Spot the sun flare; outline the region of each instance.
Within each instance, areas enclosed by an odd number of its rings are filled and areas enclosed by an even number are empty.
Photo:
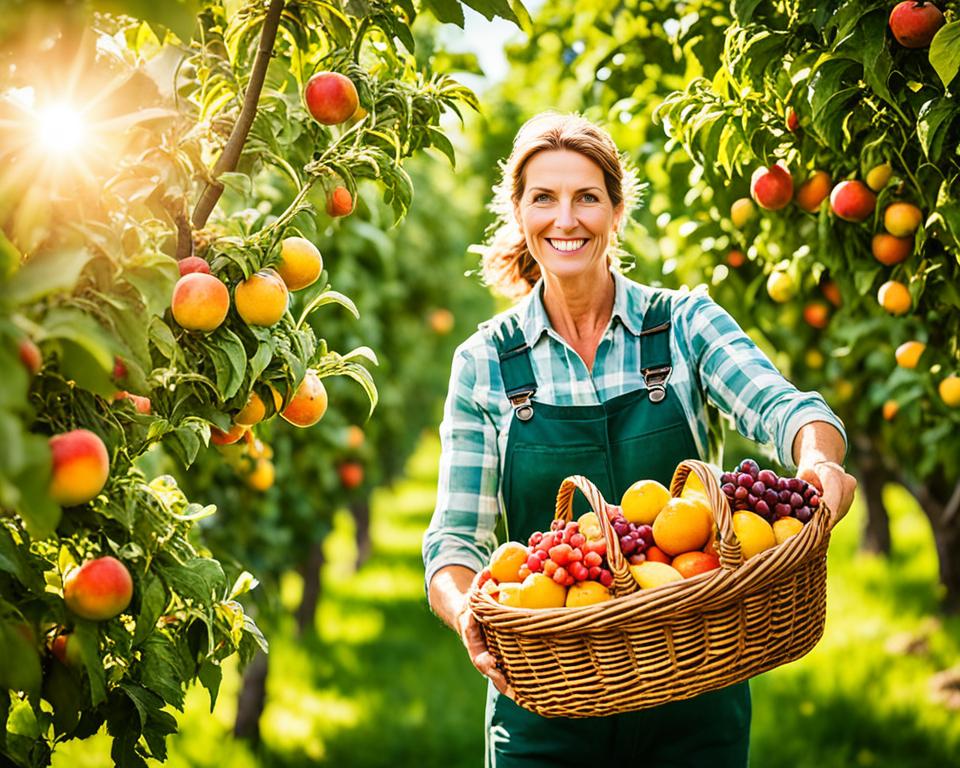
[[[88,126],[81,111],[68,103],[56,103],[48,106],[41,110],[36,117],[38,126],[38,141],[44,150],[61,155],[80,151],[84,148],[88,135]]]

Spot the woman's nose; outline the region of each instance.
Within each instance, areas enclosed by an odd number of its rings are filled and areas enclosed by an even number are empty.
[[[565,229],[572,229],[576,227],[577,223],[572,204],[568,202],[561,202],[556,216],[555,224],[558,228]]]

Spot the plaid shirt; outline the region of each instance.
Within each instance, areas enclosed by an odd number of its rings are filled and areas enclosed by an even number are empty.
[[[780,464],[793,469],[792,445],[796,434],[807,423],[821,420],[832,424],[845,435],[842,424],[818,393],[798,391],[778,370],[729,315],[701,289],[669,292],[671,296],[671,371],[667,396],[679,398],[702,458],[720,464],[722,428],[720,411],[731,416],[738,432],[761,444],[774,444]],[[442,449],[436,507],[422,547],[427,586],[437,570],[457,563],[479,572],[498,543],[494,532],[502,507],[501,472],[513,410],[506,396],[491,330],[482,327],[456,349],[440,433]],[[487,325],[494,325],[508,313],[517,313],[526,342],[531,348],[531,361],[538,386],[535,401],[559,405],[595,405],[645,386],[641,370],[639,335],[653,289],[632,281],[614,270],[615,298],[611,320],[599,343],[592,372],[579,356],[551,327],[541,296],[542,280],[527,297]]]

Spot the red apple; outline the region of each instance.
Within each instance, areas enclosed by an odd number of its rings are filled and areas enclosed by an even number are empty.
[[[873,214],[876,204],[876,195],[862,182],[855,180],[839,182],[830,195],[831,208],[838,217],[847,221],[856,222],[863,222]]]
[[[357,90],[351,80],[344,75],[334,72],[318,72],[310,78],[304,90],[304,96],[308,110],[317,121],[325,125],[331,125],[343,123],[352,117],[359,105]]]
[[[751,195],[758,205],[767,210],[778,210],[783,208],[791,201],[793,194],[793,180],[788,170],[782,164],[776,164],[766,168],[761,167],[755,170],[751,179]]]
[[[889,26],[896,40],[904,47],[913,49],[928,47],[936,33],[945,23],[944,15],[933,3],[919,1],[907,0],[896,5],[891,12],[889,19]]]

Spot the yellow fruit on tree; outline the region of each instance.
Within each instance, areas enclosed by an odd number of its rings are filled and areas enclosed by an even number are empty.
[[[254,469],[246,478],[246,482],[249,487],[260,492],[264,492],[273,486],[275,478],[275,469],[273,463],[269,460],[265,458],[257,459]]]
[[[920,358],[924,351],[926,346],[923,342],[914,340],[903,343],[896,349],[895,358],[898,365],[903,368],[912,369],[916,367]]]
[[[803,528],[803,524],[797,519],[793,517],[784,517],[775,521],[772,527],[775,538],[777,544],[781,544],[789,538],[800,532]]]
[[[897,401],[890,399],[884,402],[882,406],[882,415],[885,420],[892,421],[898,413],[900,407]]]
[[[669,490],[657,481],[646,479],[637,481],[628,488],[621,500],[621,505],[624,517],[630,522],[638,525],[645,524],[652,525],[659,512],[671,497]]]
[[[738,229],[742,229],[748,221],[752,219],[756,212],[756,208],[752,199],[748,198],[740,198],[731,205],[730,214],[731,223]]]
[[[866,175],[865,179],[867,184],[873,191],[878,192],[886,186],[892,175],[892,167],[887,163],[883,163],[872,168]]]
[[[313,284],[321,274],[323,267],[323,260],[320,252],[312,242],[301,237],[287,237],[282,241],[281,250],[281,262],[276,266],[277,271],[290,291],[298,290]]]
[[[950,375],[942,380],[938,386],[939,395],[946,405],[953,407],[960,406],[960,376],[954,375]]]
[[[287,308],[288,300],[288,288],[277,272],[269,268],[256,273],[236,286],[234,298],[237,311],[243,320],[250,325],[269,327],[280,320]]]
[[[784,303],[790,300],[796,294],[796,286],[791,276],[786,272],[779,270],[774,270],[769,276],[767,280],[766,287],[768,294],[773,300],[779,303]]]
[[[641,588],[647,589],[682,580],[682,574],[671,566],[664,563],[651,561],[648,560],[637,565],[630,565],[629,570]]]
[[[732,522],[735,534],[740,542],[743,559],[747,560],[764,551],[776,545],[777,541],[773,530],[770,524],[756,513],[748,511],[738,511],[733,514]]]
[[[594,604],[610,600],[613,596],[609,589],[598,582],[594,581],[584,581],[573,584],[567,591],[566,599],[565,603],[566,607],[576,607]]]
[[[905,237],[913,235],[921,224],[923,216],[921,209],[911,203],[901,202],[894,202],[884,210],[884,225],[888,232],[896,237]]]
[[[878,291],[878,301],[884,310],[894,315],[899,316],[907,313],[912,308],[912,300],[908,288],[902,283],[891,280],[883,284]]]
[[[561,607],[565,606],[567,588],[555,582],[549,577],[541,573],[531,573],[522,581],[521,598],[521,606],[527,608],[534,608],[539,609]]]
[[[234,417],[234,423],[245,426],[251,426],[256,424],[264,418],[266,411],[265,403],[255,391],[251,391],[250,395],[246,404]]]

